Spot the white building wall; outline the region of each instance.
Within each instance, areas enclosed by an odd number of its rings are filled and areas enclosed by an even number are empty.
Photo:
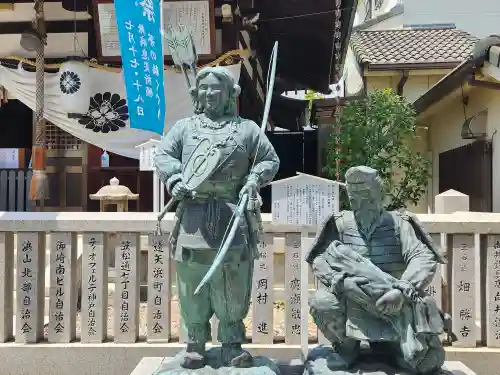
[[[397,28],[405,25],[428,24],[437,24],[454,23],[456,27],[480,38],[494,34],[500,34],[500,0],[478,0],[472,3],[466,0],[385,0],[379,10],[372,10],[372,17],[376,17],[387,12],[395,6],[399,4],[404,4],[404,13],[383,21],[365,30],[383,30]],[[365,2],[371,0],[359,0],[358,5],[357,12],[354,23],[356,27],[364,22],[366,13]]]
[[[454,23],[457,28],[470,33],[478,37],[484,37],[493,34],[500,34],[500,0],[478,0],[473,2],[465,0],[404,0],[404,11],[402,18],[404,24]]]
[[[389,11],[394,7],[399,4],[403,3],[403,0],[384,0],[381,5],[379,9],[374,9],[372,13],[373,17],[376,17]]]
[[[434,105],[418,118],[419,125],[428,127],[430,132],[430,150],[432,150],[433,170],[431,196],[438,194],[439,184],[439,154],[460,147],[473,142],[473,140],[464,140],[461,136],[461,127],[465,120],[463,110],[461,90],[459,89]],[[493,212],[500,212],[500,189],[497,188],[500,184],[500,141],[498,134],[500,127],[500,92],[481,88],[474,88],[464,92],[469,99],[466,111],[466,116],[472,116],[487,110],[484,129],[476,129],[476,131],[482,130],[486,132],[486,138],[492,140],[492,153],[493,189],[492,194]]]

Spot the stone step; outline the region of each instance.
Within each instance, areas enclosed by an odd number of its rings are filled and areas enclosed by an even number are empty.
[[[153,357],[144,357],[130,375],[153,375],[160,367],[163,363],[167,362],[173,358]],[[279,364],[280,371],[280,375],[304,375],[304,368],[301,360],[294,360],[289,363],[285,364]],[[261,370],[268,367],[260,367],[261,371],[257,373],[268,375],[270,373],[266,371]],[[254,374],[254,372],[251,372],[249,368],[245,373]],[[166,375],[170,372],[165,372]]]

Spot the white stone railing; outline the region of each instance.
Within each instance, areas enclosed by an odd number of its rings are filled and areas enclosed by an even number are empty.
[[[183,341],[184,335],[173,323],[177,314],[172,291],[173,270],[166,245],[160,243],[168,238],[151,237],[147,243],[141,243],[141,236],[155,230],[156,216],[151,213],[39,213],[0,212],[0,342],[36,343],[46,339],[50,343],[65,343],[75,341],[83,343],[99,343],[107,341],[132,344],[145,334],[147,342],[168,342]],[[447,251],[449,264],[441,269],[429,290],[453,317],[453,330],[457,339],[452,346],[473,347],[480,345],[500,347],[500,214],[459,212],[454,214],[418,215],[424,226]],[[300,283],[310,276],[309,268],[301,259],[302,253],[310,244],[315,228],[299,228],[293,225],[278,227],[271,224],[269,215],[264,215],[265,242],[260,249],[262,256],[255,264],[254,286],[251,313],[251,324],[247,332],[254,344],[270,344],[281,341],[293,345],[323,341],[311,321],[307,322],[307,294],[314,288],[314,282]],[[148,304],[140,303],[139,265],[145,258],[139,257],[142,249],[148,251]],[[116,233],[115,250],[116,279],[114,285],[108,283],[109,233]],[[172,228],[172,216],[168,215],[162,227],[166,234]],[[276,267],[285,267],[283,285],[277,285],[275,275],[283,273]],[[77,311],[77,291],[81,287],[81,311]],[[78,255],[81,254],[81,279],[78,270]],[[446,287],[441,288],[442,278],[447,279]]]

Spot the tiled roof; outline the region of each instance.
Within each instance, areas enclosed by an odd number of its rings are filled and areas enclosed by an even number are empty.
[[[401,28],[403,29],[368,31],[358,31],[351,36],[351,45],[359,63],[364,63],[372,65],[385,64],[458,63],[468,59],[475,44],[478,39],[463,31],[453,28]]]

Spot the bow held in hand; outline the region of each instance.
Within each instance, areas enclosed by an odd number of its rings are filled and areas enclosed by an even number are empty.
[[[198,91],[196,87],[191,87],[189,90],[189,94],[194,107],[195,113],[199,113],[201,109],[200,108],[200,104],[198,98]]]
[[[262,201],[258,191],[260,190],[256,182],[252,181],[248,181],[243,187],[240,191],[239,196],[240,200],[244,194],[248,194],[249,200],[248,198],[247,209],[249,211],[254,211],[258,209],[262,206]]]

